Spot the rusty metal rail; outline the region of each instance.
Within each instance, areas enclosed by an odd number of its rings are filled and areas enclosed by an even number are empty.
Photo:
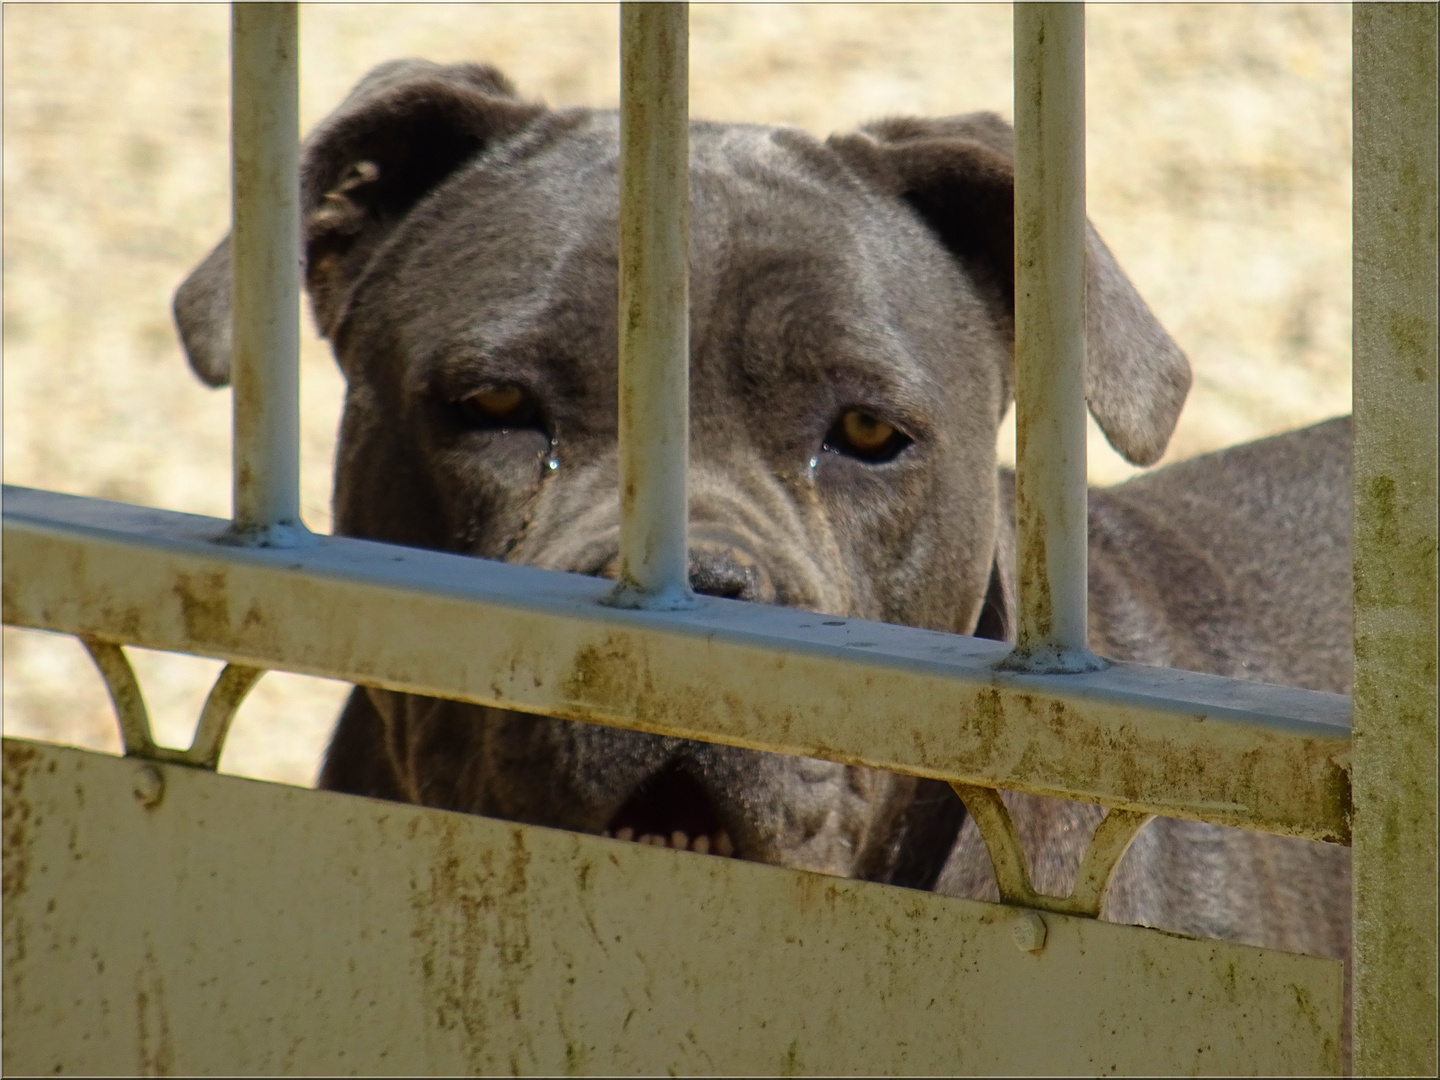
[[[995,671],[1007,648],[1003,643],[706,597],[687,612],[628,611],[603,605],[611,583],[600,579],[329,536],[303,552],[218,546],[224,521],[26,489],[5,489],[4,622],[402,690],[759,749],[857,763],[936,778],[1080,799],[1118,807],[1339,842],[1349,840],[1349,698],[1131,664],[1080,675],[1040,675]]]

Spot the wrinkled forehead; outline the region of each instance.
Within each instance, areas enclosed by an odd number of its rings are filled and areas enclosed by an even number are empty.
[[[810,357],[841,363],[847,355],[885,355],[888,369],[921,380],[939,328],[953,318],[956,272],[921,225],[897,203],[869,190],[820,144],[799,132],[748,126],[696,123],[691,136],[691,311],[698,364],[739,364],[756,377]],[[428,311],[411,313],[412,359],[449,350],[533,356],[560,353],[614,366],[618,219],[618,124],[613,114],[595,114],[583,127],[529,155],[480,160],[414,222],[396,253]]]
[[[955,315],[956,268],[902,203],[874,191],[847,170],[829,150],[799,131],[719,126],[692,139],[692,323],[737,347],[732,358],[755,381],[778,368],[855,366],[888,373],[907,383],[923,382],[934,370]]]

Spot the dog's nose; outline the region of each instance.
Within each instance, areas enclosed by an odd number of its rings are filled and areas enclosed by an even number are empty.
[[[696,592],[717,597],[750,601],[773,602],[774,590],[768,576],[756,562],[734,548],[699,544],[691,547],[689,559],[689,575],[691,586]]]
[[[689,578],[694,592],[723,598],[765,603],[777,603],[778,592],[771,577],[752,556],[730,543],[702,540],[691,544],[689,559]],[[620,558],[617,552],[602,564],[578,571],[615,580],[619,575]]]

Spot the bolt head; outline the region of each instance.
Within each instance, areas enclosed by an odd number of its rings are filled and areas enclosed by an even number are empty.
[[[143,763],[138,766],[133,789],[134,796],[140,804],[148,809],[157,806],[164,797],[164,777],[155,764]]]
[[[1047,926],[1042,916],[1037,912],[1028,910],[1019,913],[1012,926],[1012,935],[1016,945],[1022,952],[1037,953],[1044,948],[1047,935]]]

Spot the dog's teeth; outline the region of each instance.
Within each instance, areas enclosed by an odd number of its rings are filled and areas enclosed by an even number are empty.
[[[645,833],[637,836],[634,827],[625,826],[613,831],[606,828],[602,833],[604,837],[675,850],[688,850],[703,854],[715,854],[726,857],[733,856],[735,848],[727,832],[722,829],[718,833],[697,835],[693,839],[684,830],[673,830],[668,836],[656,833]]]

